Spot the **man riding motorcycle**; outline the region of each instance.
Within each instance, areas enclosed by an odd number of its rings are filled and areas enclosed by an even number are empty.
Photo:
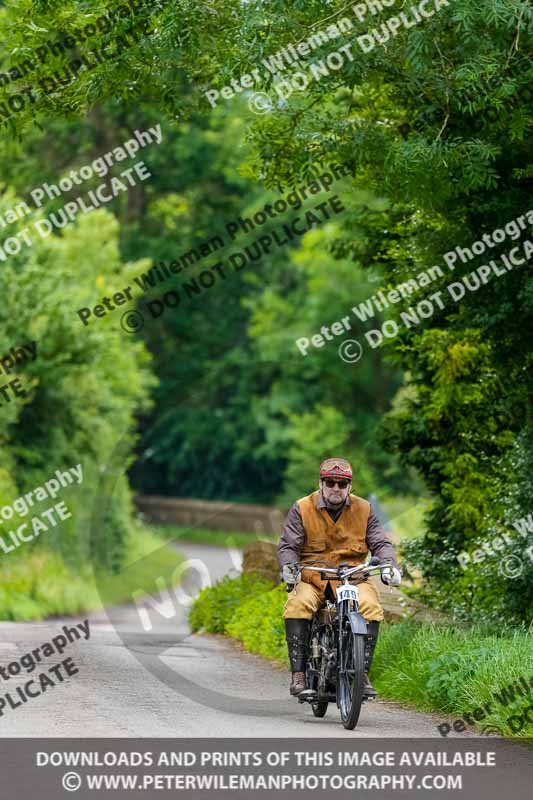
[[[284,582],[295,585],[284,606],[286,636],[292,676],[289,694],[297,695],[306,689],[305,676],[308,643],[312,618],[324,603],[327,591],[334,591],[339,582],[321,580],[318,572],[303,570],[300,574],[300,562],[319,561],[334,566],[344,563],[353,566],[363,564],[368,554],[379,557],[381,563],[391,563],[393,576],[382,575],[381,580],[388,585],[399,585],[401,578],[393,546],[367,501],[350,493],[352,484],[352,468],[347,460],[340,458],[327,458],[320,466],[319,490],[297,501],[288,513],[278,547],[278,559]],[[366,664],[364,696],[371,699],[378,694],[372,686],[368,675],[378,637],[379,625],[384,618],[375,587],[369,582],[359,583],[359,610],[368,624],[365,646]]]

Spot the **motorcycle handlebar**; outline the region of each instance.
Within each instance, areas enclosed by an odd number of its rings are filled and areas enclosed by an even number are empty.
[[[392,565],[388,563],[380,564],[378,557],[373,557],[369,563],[362,565],[345,569],[338,567],[333,568],[329,567],[318,567],[314,565],[300,564],[300,570],[308,569],[337,576],[340,578],[340,570],[342,569],[344,577],[349,577],[357,573],[364,574],[368,574],[373,570],[379,570],[380,572],[385,569],[392,570]],[[373,561],[378,562],[373,564]]]
[[[339,573],[340,567],[330,568],[332,567],[318,567],[314,565],[304,563],[300,565],[300,570],[308,569],[317,571],[321,573],[328,573],[332,576],[336,576],[340,580],[351,577],[355,574],[368,575],[373,571],[379,570],[380,573],[386,569],[392,570],[392,565],[388,563],[380,564],[378,557],[372,557],[368,564],[361,565],[343,570],[343,577]],[[289,594],[295,587],[296,583],[286,583],[286,589]]]

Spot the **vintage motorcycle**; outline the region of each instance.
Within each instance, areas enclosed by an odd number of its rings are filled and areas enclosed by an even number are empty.
[[[365,637],[368,625],[360,613],[357,584],[367,580],[373,574],[382,574],[388,570],[392,577],[391,564],[379,564],[378,557],[374,557],[366,564],[354,567],[342,564],[337,567],[319,566],[320,562],[301,563],[300,568],[319,572],[322,580],[337,580],[343,582],[336,590],[336,601],[332,602],[326,593],[325,606],[315,614],[311,627],[309,652],[306,673],[306,689],[297,696],[300,703],[309,702],[316,717],[324,717],[330,702],[337,702],[344,728],[351,730],[357,725],[364,696],[365,650]]]

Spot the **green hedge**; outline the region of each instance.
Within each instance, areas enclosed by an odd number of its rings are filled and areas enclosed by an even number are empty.
[[[169,580],[173,579],[172,573],[184,559],[177,549],[166,546],[162,539],[138,525],[133,525],[127,541],[125,564],[122,571],[111,573],[102,568],[98,571],[96,584],[92,566],[88,563],[79,567],[66,563],[59,553],[43,547],[12,554],[0,561],[0,620],[16,621],[39,620],[58,615],[71,615],[113,604],[132,602],[132,592],[140,588],[150,595],[154,592],[156,578],[161,576]]]
[[[17,373],[0,375],[0,385],[10,378],[19,378],[27,396],[0,405],[0,507],[11,505],[21,495],[32,492],[60,471],[82,463],[83,482],[64,488],[54,501],[50,498],[31,508],[29,515],[36,515],[63,500],[72,516],[44,533],[39,540],[23,545],[26,553],[43,548],[56,553],[72,570],[81,570],[89,558],[118,571],[128,557],[127,540],[132,518],[133,505],[125,474],[135,442],[136,415],[151,407],[150,391],[157,383],[150,370],[151,357],[143,344],[123,331],[112,313],[83,327],[75,310],[94,305],[98,297],[109,296],[123,288],[128,274],[148,264],[145,260],[127,266],[121,260],[118,222],[108,211],[101,209],[80,217],[57,235],[37,239],[31,248],[26,247],[0,267],[0,295],[2,299],[0,335],[0,355],[30,341],[37,344],[37,358],[20,363]],[[113,474],[113,494],[101,524],[93,532],[92,552],[88,551],[93,511],[105,504],[101,486],[102,471],[120,441],[125,448]],[[19,199],[9,190],[0,199],[0,216]],[[36,211],[14,225],[13,233],[38,220],[43,213]],[[27,518],[13,518],[11,525],[0,525],[1,536]]]
[[[263,580],[243,574],[236,579],[226,576],[212,587],[208,587],[202,590],[193,604],[189,618],[189,623],[193,631],[203,630],[210,633],[225,633],[226,626],[232,619],[236,610],[245,604],[247,598],[261,596],[272,589],[273,583]]]
[[[281,661],[288,665],[288,660],[284,624],[282,613],[287,596],[285,585],[283,584],[248,599],[238,607],[231,619],[226,625],[225,630],[231,636],[241,641],[247,650],[261,655],[265,657]]]
[[[496,635],[483,626],[457,627],[424,624],[407,621],[393,624],[382,623],[371,678],[384,698],[411,703],[421,710],[434,711],[457,718],[489,702],[495,711],[480,722],[480,727],[495,726],[504,734],[524,737],[533,735],[533,725],[529,724],[516,734],[506,722],[510,716],[519,714],[533,702],[533,686],[529,695],[517,695],[517,699],[505,706],[494,701],[493,694],[510,685],[516,685],[520,678],[533,679],[533,650],[530,630],[505,628]],[[282,611],[287,596],[284,585],[277,586],[242,575],[235,579],[225,578],[214,586],[203,590],[192,607],[190,621],[193,630],[227,634],[242,642],[247,650],[288,665]]]

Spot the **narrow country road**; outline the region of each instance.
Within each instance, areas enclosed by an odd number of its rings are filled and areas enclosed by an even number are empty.
[[[300,704],[288,695],[288,673],[261,658],[242,651],[237,644],[218,636],[203,636],[191,634],[186,621],[187,610],[181,606],[168,620],[159,614],[152,630],[143,632],[139,624],[139,613],[134,604],[107,613],[101,612],[90,614],[90,639],[76,641],[68,646],[61,658],[56,654],[44,659],[45,669],[70,655],[80,672],[15,709],[5,708],[0,720],[0,736],[105,737],[271,737],[440,737],[436,727],[443,718],[403,709],[392,703],[381,701],[364,704],[358,728],[352,732],[343,730],[337,708],[331,704],[324,719],[315,719],[309,706]],[[0,664],[5,665],[61,633],[62,624],[74,625],[86,617],[73,620],[54,619],[41,623],[0,623]],[[213,581],[238,567],[238,554],[207,546],[180,544],[179,548],[186,558],[202,559]],[[22,674],[9,681],[1,681],[1,692],[12,691],[33,676]],[[35,673],[42,672],[42,663]]]

